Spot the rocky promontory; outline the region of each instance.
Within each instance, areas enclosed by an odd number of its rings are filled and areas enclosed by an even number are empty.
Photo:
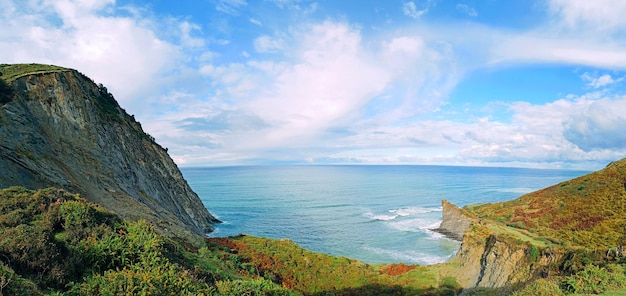
[[[439,228],[433,230],[445,235],[450,238],[455,240],[462,241],[464,233],[470,226],[473,220],[469,213],[460,208],[445,200],[442,200],[442,222]]]

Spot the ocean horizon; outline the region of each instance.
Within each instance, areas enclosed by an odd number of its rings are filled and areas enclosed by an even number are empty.
[[[181,167],[182,174],[210,212],[225,223],[218,224],[210,237],[223,237],[244,234],[279,239],[290,239],[308,250],[360,260],[367,263],[388,263],[431,264],[443,262],[453,257],[461,242],[452,240],[432,230],[440,226],[442,213],[441,200],[446,200],[460,207],[471,204],[501,202],[589,173],[585,171],[518,168],[420,165],[280,165],[274,166]]]

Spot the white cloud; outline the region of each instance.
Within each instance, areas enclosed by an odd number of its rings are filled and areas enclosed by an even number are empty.
[[[623,41],[626,33],[626,19],[622,17],[626,12],[626,1],[603,0],[597,1],[573,0],[552,0],[547,3],[548,10],[551,15],[550,21],[525,32],[497,31],[493,30],[491,34],[495,37],[492,46],[492,63],[556,63],[588,66],[609,69],[626,69],[626,45]]]
[[[622,1],[604,0],[589,1],[583,0],[550,0],[549,5],[550,11],[558,17],[565,28],[576,30],[593,30],[597,32],[612,32],[618,30],[623,31],[626,27],[626,19],[623,17],[626,12],[626,2]]]
[[[410,117],[427,112],[443,104],[446,93],[457,78],[453,53],[444,43],[430,44],[418,36],[403,35],[387,36],[373,40],[364,40],[359,29],[342,22],[326,22],[303,25],[283,32],[285,41],[274,51],[274,55],[286,57],[283,62],[251,58],[246,64],[206,65],[200,71],[212,79],[215,94],[208,102],[202,102],[171,113],[167,116],[171,122],[187,122],[183,125],[170,123],[169,127],[151,127],[158,139],[167,139],[167,146],[181,147],[169,151],[190,151],[179,144],[191,133],[198,137],[206,137],[221,145],[204,148],[204,155],[212,155],[227,150],[230,156],[240,160],[246,155],[250,160],[257,156],[276,160],[303,161],[308,157],[316,158],[318,151],[334,151],[335,147],[360,150],[387,143],[392,146],[415,145],[417,129],[412,136],[393,137],[390,133],[398,131],[393,127],[385,135],[375,132],[379,128],[384,129]],[[249,121],[263,122],[258,129],[244,128]],[[179,160],[191,161],[196,158],[190,152],[180,156]],[[196,130],[202,127],[213,131],[202,135]],[[428,138],[426,129],[418,132]],[[378,44],[381,46],[367,47],[363,44]],[[217,124],[216,119],[221,119],[226,125]],[[281,151],[278,155],[271,151]]]
[[[523,34],[514,35],[506,33],[491,32],[498,35],[499,42],[495,43],[492,52],[492,59],[491,63],[525,63],[532,62],[536,63],[541,62],[581,65],[611,69],[626,69],[626,52],[620,40],[598,40],[592,37],[574,37],[567,35],[558,34],[553,32],[534,32]]]
[[[471,17],[477,17],[478,15],[477,11],[472,7],[471,7],[466,4],[462,4],[460,3],[456,5],[456,9],[461,12]]]
[[[254,40],[254,46],[257,52],[264,53],[273,53],[278,52],[284,49],[284,41],[279,38],[275,38],[268,36],[264,35],[259,37]]]
[[[582,80],[587,83],[588,86],[592,88],[598,88],[613,84],[622,80],[624,79],[622,78],[616,80],[614,80],[610,74],[606,74],[599,76],[591,74],[587,72],[586,72],[581,75]]]
[[[183,21],[178,24],[181,34],[181,42],[183,46],[190,47],[203,47],[205,44],[205,40],[201,38],[191,36],[193,31],[200,31],[201,29],[199,25],[187,21]]]
[[[571,142],[584,151],[609,150],[626,152],[626,134],[623,129],[626,125],[626,97],[613,99],[607,98],[590,102],[583,108],[572,113],[569,118],[564,124],[564,136]]]
[[[402,10],[405,15],[415,19],[419,18],[423,15],[428,12],[428,4],[423,7],[422,9],[418,9],[416,4],[412,1],[408,1],[403,4],[402,9]]]
[[[163,76],[175,67],[182,54],[182,45],[176,45],[160,38],[155,31],[158,26],[148,18],[126,17],[115,16],[111,14],[116,8],[110,5],[115,1],[65,1],[23,2],[16,6],[14,1],[3,1],[4,5],[12,8],[0,11],[0,20],[3,29],[0,35],[0,54],[7,63],[29,63],[34,62],[54,64],[74,68],[86,74],[98,82],[105,84],[122,104],[134,111],[140,109],[132,103],[139,98],[155,94],[160,90],[154,86],[165,83]],[[179,22],[170,30],[188,32],[194,29],[194,25],[187,22]],[[190,39],[187,41],[198,44],[198,40]]]
[[[217,0],[216,6],[216,10],[232,15],[238,15],[238,10],[247,5],[247,1],[245,0]]]
[[[278,7],[282,9],[287,9],[299,11],[305,15],[310,14],[316,11],[318,7],[318,3],[313,1],[295,0],[269,0],[272,2]],[[309,2],[308,5],[301,5],[306,3]]]

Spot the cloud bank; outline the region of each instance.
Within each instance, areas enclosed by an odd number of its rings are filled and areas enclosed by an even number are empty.
[[[503,165],[545,167],[595,168],[626,155],[626,134],[619,129],[626,124],[626,99],[620,88],[626,61],[625,28],[626,5],[610,1],[550,1],[543,7],[547,22],[524,29],[507,29],[466,22],[453,22],[444,27],[428,21],[428,17],[438,6],[437,1],[408,1],[398,4],[394,10],[411,23],[392,29],[369,28],[341,17],[310,18],[321,8],[306,1],[273,1],[275,8],[295,15],[296,22],[272,28],[272,21],[247,13],[247,1],[214,1],[216,13],[234,18],[239,17],[251,27],[247,41],[243,46],[225,32],[235,30],[225,22],[210,32],[206,26],[183,16],[158,15],[147,6],[119,5],[114,0],[102,1],[77,0],[41,1],[4,1],[0,3],[0,52],[5,63],[32,62],[56,64],[76,68],[109,88],[129,113],[134,113],[152,135],[169,150],[173,158],[181,165],[211,165],[299,163]],[[495,70],[546,64],[573,67],[573,73],[585,87],[580,93],[560,93],[547,102],[529,100],[488,102],[469,108],[451,104],[450,95],[464,78],[481,69]],[[483,15],[478,8],[459,3],[453,9],[477,20]],[[574,74],[576,66],[592,68]]]

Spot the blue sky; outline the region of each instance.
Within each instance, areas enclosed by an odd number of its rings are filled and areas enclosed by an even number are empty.
[[[626,1],[547,0],[543,1],[474,0],[351,1],[265,0],[152,0],[0,0],[0,63],[47,63],[75,68],[108,87],[123,107],[141,121],[144,129],[161,143],[180,166],[203,166],[271,164],[429,164],[595,169],[626,156],[626,101],[624,84],[626,55]]]

